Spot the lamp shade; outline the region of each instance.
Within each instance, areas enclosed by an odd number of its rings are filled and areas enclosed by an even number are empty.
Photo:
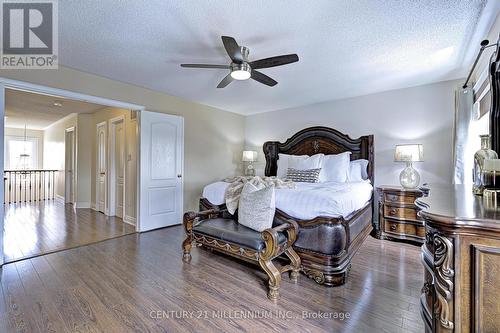
[[[399,162],[423,162],[423,144],[403,144],[401,145],[396,145],[394,156],[394,161]]]
[[[257,160],[257,152],[255,151],[243,151],[242,157],[242,161],[245,162],[253,162]]]

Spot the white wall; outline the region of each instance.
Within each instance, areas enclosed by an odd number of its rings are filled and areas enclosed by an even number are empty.
[[[471,82],[474,82],[478,80],[480,75],[486,70],[488,69],[490,59],[492,54],[496,51],[496,47],[490,47],[484,51],[480,59],[479,60],[474,72],[471,78]],[[488,39],[491,45],[492,44],[496,43],[499,37],[500,29],[500,12],[496,18],[488,34],[484,39]],[[479,45],[470,45],[469,47],[475,50],[479,51]],[[472,67],[472,63],[470,66]]]
[[[77,173],[76,186],[76,208],[91,208],[91,170],[92,148],[92,134],[94,129],[93,124],[93,114],[77,114],[77,128],[76,135],[77,133],[76,144]]]
[[[43,169],[49,169],[60,170],[56,174],[56,183],[55,192],[57,196],[65,197],[65,139],[66,129],[72,127],[76,127],[76,136],[75,138],[77,162],[75,171],[76,175],[76,188],[75,199],[77,208],[90,208],[91,202],[91,186],[90,182],[91,172],[91,158],[92,150],[90,134],[92,130],[93,120],[92,114],[81,114],[73,113],[52,124],[44,130],[44,158]]]
[[[437,183],[451,183],[452,171],[452,143],[454,115],[454,90],[463,81],[448,81],[439,83],[340,100],[254,115],[246,117],[245,140],[246,147],[259,151],[259,162],[256,166],[257,171],[262,173],[265,162],[262,151],[262,144],[269,139],[283,141],[301,129],[312,126],[325,126],[334,128],[355,138],[363,135],[374,134],[375,148],[375,184],[399,184],[399,173],[404,165],[393,162],[394,145],[402,143],[423,143],[425,163],[415,163],[415,167],[421,172],[422,182]]]
[[[29,138],[36,138],[38,143],[38,149],[37,147],[38,155],[38,162],[37,160],[38,166],[35,168],[42,168],[43,164],[43,138],[44,134],[42,130],[37,130],[27,129],[26,132],[26,136]],[[21,137],[24,138],[24,129],[18,128],[12,128],[6,127],[5,130],[4,135],[7,136]]]

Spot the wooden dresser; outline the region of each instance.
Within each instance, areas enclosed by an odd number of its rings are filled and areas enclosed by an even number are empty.
[[[375,226],[376,236],[380,239],[396,240],[407,241],[422,244],[425,238],[425,230],[423,220],[417,216],[418,209],[415,204],[415,200],[423,195],[423,192],[417,189],[413,190],[408,190],[398,186],[378,186],[377,190],[379,202],[379,214],[378,225]]]
[[[457,185],[446,187],[431,187],[429,196],[417,199],[416,203],[421,208],[420,215],[425,221],[425,242],[422,248],[422,261],[424,268],[424,283],[420,300],[421,304],[421,313],[425,323],[427,332],[500,332],[500,208],[495,208],[481,197],[474,196],[470,187]]]

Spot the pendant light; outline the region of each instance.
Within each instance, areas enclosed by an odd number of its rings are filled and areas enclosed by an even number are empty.
[[[28,154],[26,150],[27,148],[27,126],[25,122],[24,133],[24,138],[23,151],[19,156],[18,164],[18,168],[16,169],[23,170],[27,170],[28,168],[28,163],[30,158],[30,154]],[[22,173],[23,176],[24,181],[26,177],[26,171]]]

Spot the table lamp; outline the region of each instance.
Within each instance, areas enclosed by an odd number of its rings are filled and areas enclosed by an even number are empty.
[[[406,162],[406,166],[400,174],[400,182],[403,188],[408,189],[415,189],[419,185],[420,181],[420,176],[418,172],[413,168],[412,163],[415,162],[423,162],[423,144],[403,144],[401,145],[396,145],[395,149],[394,160],[396,162]]]
[[[253,166],[253,162],[257,161],[257,152],[255,151],[243,151],[242,158],[242,162],[247,162],[247,166],[245,169],[245,176],[255,176],[255,170]]]

